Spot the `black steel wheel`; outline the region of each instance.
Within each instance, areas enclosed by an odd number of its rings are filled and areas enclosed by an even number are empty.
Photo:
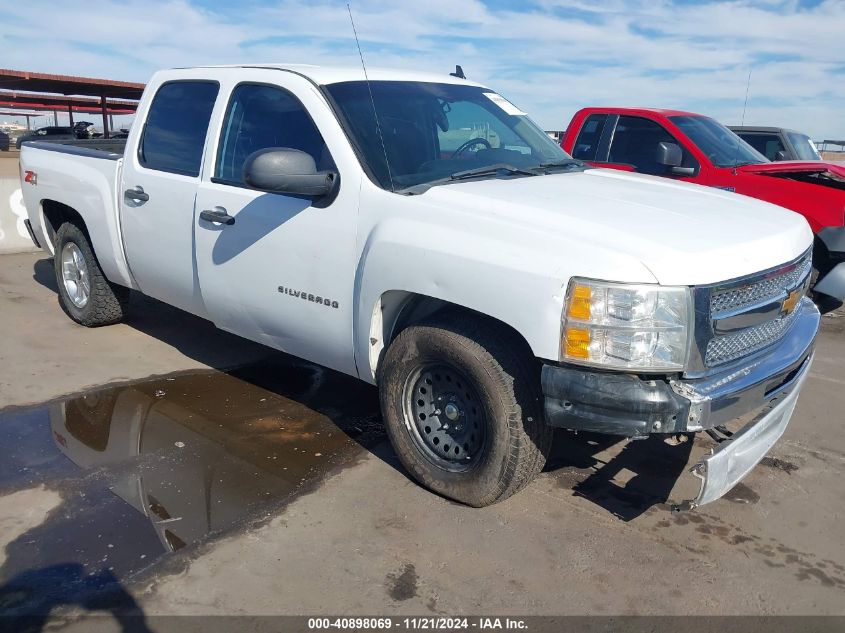
[[[544,422],[539,385],[539,367],[525,342],[507,328],[480,315],[454,313],[440,315],[403,330],[389,346],[379,370],[379,387],[382,411],[390,440],[404,467],[421,484],[442,495],[472,506],[485,506],[507,498],[529,483],[543,467],[551,445],[552,431]]]
[[[465,471],[472,468],[482,454],[488,424],[480,398],[471,382],[457,369],[447,364],[422,364],[420,369],[409,376],[403,397],[406,405],[406,424],[411,431],[411,436],[420,451],[438,467],[455,472]]]

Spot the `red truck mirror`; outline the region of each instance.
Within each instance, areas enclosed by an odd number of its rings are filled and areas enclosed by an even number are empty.
[[[659,142],[657,152],[657,163],[667,167],[669,172],[675,175],[684,176],[695,176],[695,168],[681,166],[683,159],[683,154],[682,150],[678,144],[670,142]]]

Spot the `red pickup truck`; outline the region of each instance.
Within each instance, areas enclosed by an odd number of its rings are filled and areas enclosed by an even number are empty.
[[[841,300],[845,298],[845,165],[821,161],[789,161],[771,162],[726,127],[709,117],[682,111],[641,108],[594,108],[581,109],[572,119],[561,141],[562,148],[575,158],[594,165],[681,180],[731,191],[757,198],[796,211],[806,218],[816,236],[814,250],[814,265],[817,275],[815,291]]]

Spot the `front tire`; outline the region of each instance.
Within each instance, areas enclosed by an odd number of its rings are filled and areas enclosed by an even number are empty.
[[[129,289],[109,282],[105,277],[94,254],[86,234],[74,224],[68,222],[61,225],[56,234],[55,245],[54,267],[58,288],[59,303],[67,315],[76,322],[87,327],[95,327],[117,323],[123,319],[129,296]]]
[[[539,389],[539,369],[527,346],[510,331],[481,317],[455,314],[441,316],[403,330],[392,343],[384,357],[379,377],[381,406],[390,440],[402,464],[417,481],[434,492],[471,506],[483,507],[505,499],[527,485],[542,469],[550,449],[553,431],[544,422]]]

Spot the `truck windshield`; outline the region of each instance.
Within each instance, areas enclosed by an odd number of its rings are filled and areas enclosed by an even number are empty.
[[[796,132],[786,132],[787,135],[795,151],[797,160],[822,160],[813,141],[806,135]]]
[[[577,167],[581,164],[574,160],[522,111],[493,91],[475,86],[419,82],[379,81],[354,81],[327,85],[325,89],[334,104],[339,117],[365,168],[376,183],[384,189],[400,192],[409,188],[471,178],[493,178],[505,176],[523,176],[544,173],[559,166]],[[376,122],[373,105],[378,115]]]
[[[717,167],[731,167],[743,165],[770,162],[766,157],[758,152],[728,128],[708,117],[700,116],[677,115],[668,117],[709,159]]]

